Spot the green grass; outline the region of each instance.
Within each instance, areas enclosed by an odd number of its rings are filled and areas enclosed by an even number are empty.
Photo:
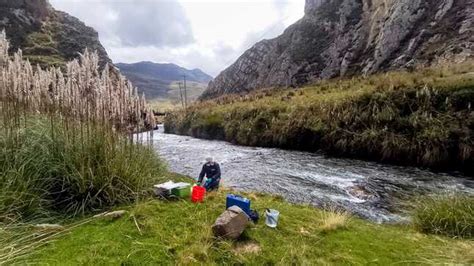
[[[440,196],[425,198],[419,201],[413,215],[415,225],[421,232],[445,235],[456,237],[474,238],[474,197],[470,196],[454,195],[446,195],[444,196]]]
[[[443,170],[459,170],[469,175],[474,175],[473,139],[474,115],[472,104],[474,100],[474,66],[472,62],[443,68],[423,69],[413,72],[394,72],[350,79],[322,81],[316,84],[296,89],[270,89],[257,91],[247,95],[230,95],[215,99],[198,103],[190,107],[186,112],[178,110],[166,117],[165,122],[166,132],[205,138],[219,139],[242,145],[272,147],[313,151],[323,151],[330,155],[359,158],[396,164],[426,167]]]
[[[225,192],[215,192],[208,195],[204,204],[194,204],[187,200],[167,202],[153,199],[123,208],[129,211],[127,215],[117,220],[87,220],[86,224],[68,230],[58,237],[17,262],[53,265],[128,265],[212,264],[288,265],[292,264],[303,265],[323,264],[328,265],[358,265],[373,264],[377,265],[402,264],[474,264],[473,242],[429,235],[419,233],[409,226],[379,225],[354,218],[345,221],[344,225],[331,230],[325,230],[324,221],[328,215],[310,206],[290,204],[279,198],[254,193],[245,195],[252,199],[253,207],[263,213],[263,209],[269,207],[278,209],[281,214],[278,229],[267,228],[262,220],[255,226],[249,227],[238,241],[225,241],[214,239],[210,228],[217,217],[225,208]]]
[[[58,67],[65,68],[67,61],[65,57],[58,50],[58,43],[54,40],[55,38],[54,30],[50,23],[45,23],[39,32],[33,32],[26,37],[26,41],[22,46],[23,53],[26,60],[27,58],[32,64],[36,66],[37,64],[44,68],[51,67]]]
[[[67,215],[83,214],[87,212],[112,206],[116,204],[131,203],[145,194],[145,190],[165,171],[165,166],[151,148],[133,143],[126,137],[114,132],[108,126],[91,123],[76,124],[56,119],[39,118],[27,118],[24,128],[15,126],[8,128],[0,131],[0,208],[0,222],[6,217],[17,220],[45,217],[57,212]]]

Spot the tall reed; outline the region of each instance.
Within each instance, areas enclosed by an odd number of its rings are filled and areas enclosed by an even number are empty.
[[[23,59],[21,50],[11,56],[8,53],[9,44],[3,31],[0,35],[0,179],[0,223],[5,219],[21,219],[39,216],[54,212],[77,214],[99,209],[116,204],[131,202],[144,193],[154,179],[164,172],[164,165],[149,147],[143,146],[133,139],[134,133],[153,128],[155,123],[153,114],[146,104],[144,96],[138,96],[137,89],[112,66],[106,65],[101,71],[97,54],[86,50],[77,60],[67,63],[65,72],[58,68],[42,69],[38,66],[34,68],[28,61]]]

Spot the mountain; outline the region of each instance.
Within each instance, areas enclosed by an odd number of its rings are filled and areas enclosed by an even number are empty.
[[[5,29],[11,44],[10,48],[11,52],[15,51],[20,48],[23,50],[23,55],[33,63],[37,63],[43,66],[64,66],[65,62],[78,57],[78,52],[83,52],[86,48],[97,51],[99,55],[101,65],[111,61],[108,56],[107,53],[99,41],[98,34],[93,28],[87,26],[78,19],[63,12],[54,9],[47,0],[0,0],[0,30]]]
[[[178,100],[179,98],[179,87],[178,83],[183,81],[183,77],[186,76],[188,93],[188,98],[192,100],[196,99],[206,88],[212,77],[198,69],[189,70],[174,64],[163,64],[148,62],[140,62],[131,64],[119,63],[116,65],[125,76],[136,86],[137,86],[140,92],[144,92],[148,98],[160,98]]]
[[[473,57],[474,39],[474,0],[306,0],[305,13],[303,18],[285,30],[283,34],[274,39],[261,41],[248,50],[232,65],[215,78],[201,97],[203,99],[212,98],[228,93],[242,93],[260,88],[297,86],[319,80],[343,76],[363,75],[395,69],[409,69],[419,66],[437,65],[449,61],[460,62]]]

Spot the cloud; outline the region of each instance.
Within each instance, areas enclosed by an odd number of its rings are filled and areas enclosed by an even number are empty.
[[[180,3],[174,0],[159,1],[141,0],[122,1],[110,0],[51,0],[54,6],[59,9],[64,10],[81,19],[94,28],[100,33],[102,41],[108,46],[119,46],[132,47],[141,46],[170,47],[177,47],[189,44],[195,41],[193,35],[191,25]]]
[[[49,0],[55,8],[69,13],[77,17],[98,31],[101,42],[114,62],[134,63],[140,61],[150,61],[162,63],[174,63],[190,69],[199,68],[211,75],[216,75],[230,65],[246,50],[258,41],[275,37],[282,33],[285,28],[302,17],[304,8],[304,0],[144,0]]]

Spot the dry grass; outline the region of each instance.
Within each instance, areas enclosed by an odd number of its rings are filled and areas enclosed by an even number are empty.
[[[327,211],[323,211],[321,217],[319,228],[322,232],[326,232],[335,231],[339,229],[343,229],[347,227],[351,219],[351,215],[345,211],[335,210],[329,210]]]
[[[254,253],[255,254],[260,252],[261,250],[261,248],[259,244],[255,242],[251,241],[249,242],[237,242],[234,246],[234,250],[233,248],[234,253],[238,255],[241,254],[250,254]]]

